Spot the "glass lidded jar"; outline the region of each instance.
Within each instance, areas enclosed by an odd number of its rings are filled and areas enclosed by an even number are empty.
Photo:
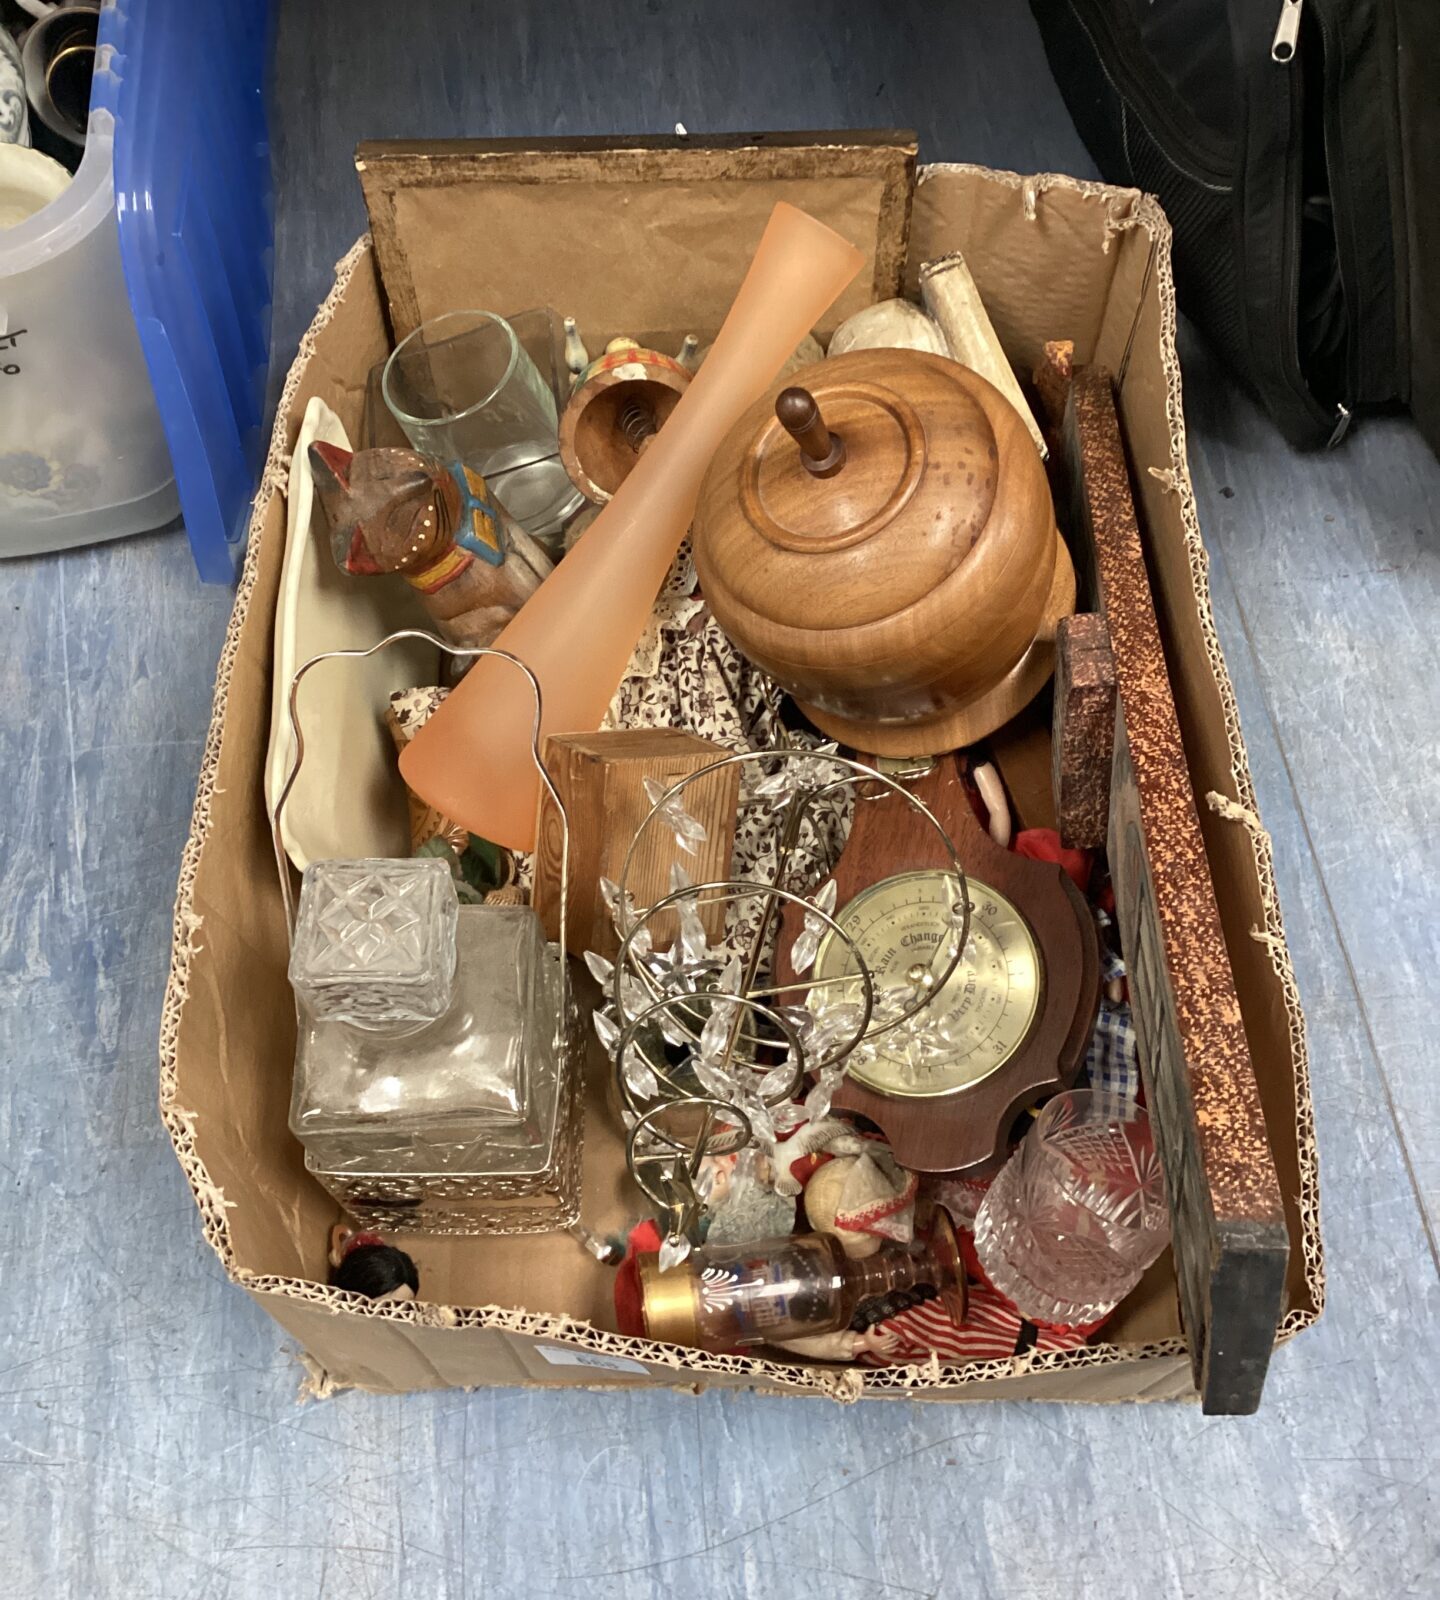
[[[304,874],[290,972],[301,1010],[289,1125],[306,1150],[306,1166],[353,1211],[357,1194],[412,1206],[413,1228],[426,1227],[425,1197],[442,1193],[453,1201],[508,1197],[552,1188],[562,1159],[567,1106],[566,1057],[558,1024],[560,1005],[558,961],[533,910],[527,907],[459,906],[447,864],[423,859],[313,862]],[[457,1226],[445,1231],[490,1231]]]

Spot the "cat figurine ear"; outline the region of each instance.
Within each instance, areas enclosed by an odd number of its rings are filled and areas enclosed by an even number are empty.
[[[412,571],[429,565],[451,542],[443,530],[446,522],[452,528],[459,509],[459,493],[441,464],[414,451],[397,449],[350,451],[330,443],[316,442],[310,445],[309,455],[317,497],[330,530],[332,553],[341,569],[356,575]],[[451,505],[441,506],[447,488]]]
[[[450,642],[471,647],[489,644],[553,567],[543,549],[499,506],[479,473],[408,449],[377,448],[355,452],[317,441],[309,447],[309,460],[334,559],[341,570],[358,577],[398,573],[418,591],[428,611]]]

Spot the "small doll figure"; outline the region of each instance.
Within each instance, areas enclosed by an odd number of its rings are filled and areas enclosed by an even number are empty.
[[[362,1295],[376,1302],[413,1301],[419,1294],[419,1275],[414,1261],[406,1252],[385,1243],[380,1235],[352,1229],[338,1222],[332,1230],[328,1258],[331,1269],[330,1281],[333,1285]]]
[[[777,1342],[777,1347],[811,1359],[849,1363],[859,1361],[877,1365],[887,1365],[901,1345],[897,1334],[873,1322],[861,1330],[845,1329],[830,1333]]]
[[[319,441],[308,450],[317,497],[329,529],[332,551],[341,570],[356,576],[398,574],[411,584],[449,642],[468,648],[489,645],[552,569],[552,562],[535,540],[495,501],[479,473],[408,449],[380,448],[353,452]]]
[[[899,1166],[885,1141],[862,1135],[845,1119],[831,1116],[803,1126],[779,1147],[783,1165],[774,1186],[782,1195],[803,1196],[804,1212],[811,1230],[837,1238],[850,1259],[862,1259],[876,1253],[887,1240],[907,1242],[913,1237],[918,1180],[914,1174]]]
[[[700,1164],[699,1185],[705,1205],[706,1223],[705,1242],[709,1244],[739,1244],[781,1236],[794,1230],[796,1209],[794,1198],[775,1193],[772,1163],[753,1145],[736,1154],[706,1156]]]
[[[915,1203],[918,1183],[915,1175],[898,1166],[887,1146],[877,1141],[863,1141],[871,1147],[854,1153],[837,1153],[809,1177],[804,1190],[804,1208],[809,1225],[817,1232],[836,1237],[850,1259],[863,1259],[879,1251],[887,1239],[907,1242],[913,1235]],[[848,1146],[851,1141],[842,1137],[832,1142]]]

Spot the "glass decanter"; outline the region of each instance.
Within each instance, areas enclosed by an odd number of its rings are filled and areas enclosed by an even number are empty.
[[[307,1167],[352,1211],[408,1210],[407,1227],[431,1227],[436,1200],[448,1203],[444,1231],[491,1231],[483,1216],[471,1227],[456,1205],[555,1189],[565,1128],[564,1055],[557,1038],[558,964],[533,910],[525,907],[459,907],[448,865],[436,859],[313,862],[304,873],[289,971],[301,1012],[289,1126],[305,1146]]]
[[[957,1323],[963,1320],[965,1304],[963,1271],[953,1229],[946,1214],[938,1208],[928,1234],[910,1243],[887,1242],[877,1253],[861,1259],[848,1258],[835,1236],[807,1233],[744,1244],[704,1247],[664,1273],[655,1254],[638,1257],[646,1330],[651,1337],[720,1353],[748,1345],[810,1337],[853,1326],[869,1304],[900,1291],[927,1289],[940,1299]]]

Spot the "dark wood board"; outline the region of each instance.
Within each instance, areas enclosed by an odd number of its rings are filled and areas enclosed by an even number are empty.
[[[1073,531],[1090,556],[1114,654],[1118,709],[1109,827],[1109,853],[1147,1093],[1167,1180],[1180,1302],[1197,1383],[1207,1413],[1249,1413],[1257,1409],[1282,1308],[1289,1244],[1280,1192],[1200,828],[1153,602],[1110,376],[1100,368],[1076,376],[1066,416],[1065,453],[1071,478]]]

